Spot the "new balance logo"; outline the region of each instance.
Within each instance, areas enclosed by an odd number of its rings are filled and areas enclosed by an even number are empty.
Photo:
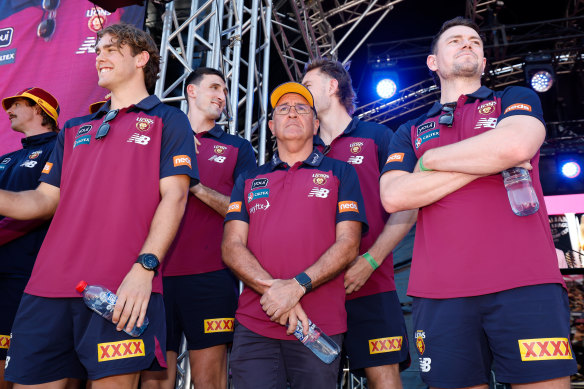
[[[474,128],[474,129],[487,128],[495,128],[497,124],[497,118],[482,118],[478,120],[478,121]]]
[[[32,168],[35,167],[38,162],[36,161],[27,160],[20,165],[22,167]]]
[[[429,372],[431,369],[431,358],[419,358],[420,368],[421,371],[424,372]]]
[[[365,156],[350,156],[347,162],[351,164],[362,164],[364,157]]]
[[[151,138],[145,135],[142,135],[135,133],[127,140],[127,142],[134,143],[142,145],[147,145],[149,142]]]
[[[86,39],[81,45],[78,49],[75,54],[94,53],[95,53],[96,37],[94,36],[92,37],[87,37]]]
[[[309,194],[308,197],[312,197],[327,198],[330,191],[330,190],[323,188],[314,187]]]
[[[209,159],[209,161],[214,161],[218,163],[223,163],[225,161],[226,157],[224,156],[212,155]]]

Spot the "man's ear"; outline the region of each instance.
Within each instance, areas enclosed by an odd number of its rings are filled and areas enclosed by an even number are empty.
[[[149,53],[147,51],[143,51],[137,55],[137,61],[136,63],[137,67],[144,68],[148,62],[148,61],[150,57]]]
[[[436,55],[430,54],[432,55],[428,55],[427,60],[427,66],[431,71],[435,71],[438,69],[437,65],[436,61],[437,63]]]
[[[196,98],[196,88],[194,84],[190,84],[188,85],[187,86],[187,96],[194,98]]]

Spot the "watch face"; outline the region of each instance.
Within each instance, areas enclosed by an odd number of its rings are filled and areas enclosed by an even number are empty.
[[[147,269],[153,270],[157,268],[159,264],[159,262],[155,255],[149,254],[147,254],[142,257],[142,262],[143,266]]]

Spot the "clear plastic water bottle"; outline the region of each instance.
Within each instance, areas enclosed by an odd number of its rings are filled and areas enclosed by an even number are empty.
[[[511,207],[514,213],[519,216],[528,216],[538,211],[539,207],[539,202],[533,186],[529,172],[525,168],[513,167],[502,172],[503,179]]]
[[[304,337],[302,324],[300,320],[298,320],[297,326],[293,334],[320,359],[324,362],[328,364],[333,362],[340,352],[340,347],[328,336],[322,332],[322,330],[309,320],[309,329],[308,334]]]
[[[93,285],[89,285],[83,280],[76,286],[76,290],[83,295],[83,298],[86,305],[95,312],[109,321],[112,322],[113,313],[118,296],[103,286]],[[147,317],[145,317],[143,325],[140,327],[135,327],[129,332],[124,329],[124,332],[134,337],[137,337],[141,335],[147,327],[149,322]]]

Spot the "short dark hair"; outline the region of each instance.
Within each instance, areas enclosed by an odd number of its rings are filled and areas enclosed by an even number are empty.
[[[199,85],[204,75],[214,75],[219,76],[225,83],[226,81],[224,75],[222,72],[216,69],[207,67],[200,67],[192,71],[185,80],[184,91],[185,98],[187,94],[187,89],[188,85],[192,84]]]
[[[39,106],[39,113],[42,118],[42,122],[41,125],[45,127],[48,127],[51,131],[55,132],[59,132],[60,130],[58,126],[56,121],[51,117]],[[26,103],[29,107],[33,107],[38,104],[31,99],[27,97],[22,97],[22,98]]]
[[[437,45],[440,38],[446,30],[456,26],[463,26],[468,27],[476,31],[480,38],[483,42],[485,41],[484,36],[480,31],[479,26],[473,21],[464,17],[458,16],[443,23],[439,31],[433,38],[430,49],[430,54],[434,55],[437,51]],[[438,76],[435,71],[430,71],[436,85],[440,86],[440,81]]]
[[[158,49],[154,41],[150,35],[132,25],[124,23],[118,23],[107,27],[97,33],[98,41],[106,34],[110,34],[117,39],[115,43],[118,47],[125,45],[129,46],[134,56],[139,54],[143,51],[147,51],[150,57],[144,68],[144,79],[147,90],[150,90],[154,87],[157,79],[160,67],[160,57]]]
[[[338,81],[339,88],[338,89],[337,96],[349,115],[353,114],[355,110],[355,91],[353,90],[351,77],[347,69],[341,62],[327,58],[319,58],[309,61],[305,66],[303,77],[310,71],[316,69],[320,70],[321,72]]]

